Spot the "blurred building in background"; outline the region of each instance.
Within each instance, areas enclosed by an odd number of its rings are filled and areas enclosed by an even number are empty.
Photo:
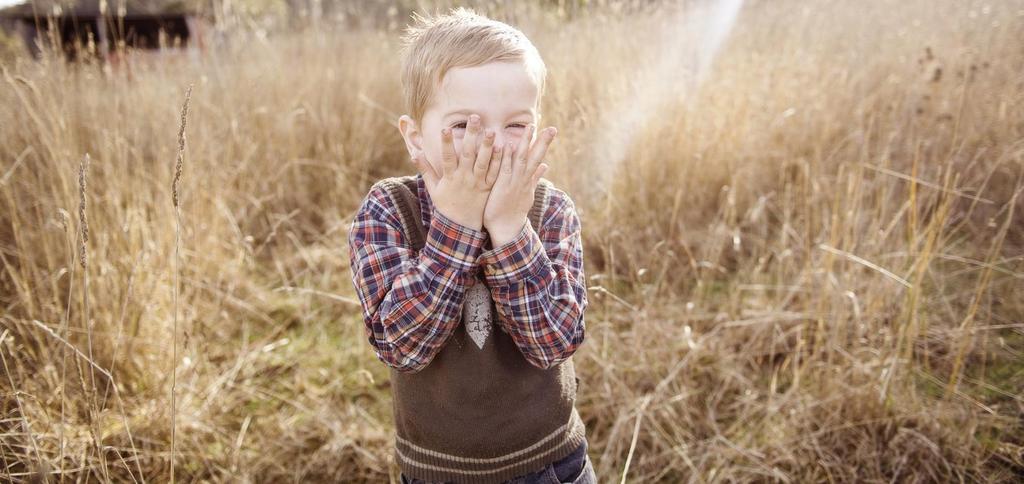
[[[235,34],[254,34],[261,39],[280,33],[307,31],[350,31],[367,29],[397,31],[410,22],[413,11],[422,13],[445,10],[454,6],[467,6],[516,24],[519,17],[536,18],[530,11],[541,10],[553,13],[563,21],[577,17],[595,6],[655,4],[666,0],[527,0],[511,2],[498,0],[20,0],[20,3],[0,9],[0,52],[6,44],[20,43],[37,57],[46,48],[59,47],[70,60],[80,58],[87,54],[107,59],[127,49],[149,50],[187,47],[199,50],[224,44]],[[0,0],[1,6],[12,0]]]
[[[46,46],[58,46],[71,59],[90,53],[105,57],[123,48],[152,49],[182,47],[192,44],[201,47],[203,35],[207,23],[201,18],[199,3],[186,0],[29,0],[0,10],[0,23],[8,33],[18,37],[35,56]]]

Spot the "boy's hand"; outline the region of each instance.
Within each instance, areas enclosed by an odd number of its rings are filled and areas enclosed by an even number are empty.
[[[555,127],[549,127],[542,131],[535,144],[533,140],[535,126],[532,122],[527,128],[527,132],[520,140],[518,146],[509,145],[504,147],[498,176],[487,199],[483,217],[483,223],[489,233],[493,247],[497,247],[513,240],[528,222],[527,216],[533,204],[536,186],[543,174],[547,171],[548,165],[541,161],[558,131]]]
[[[442,214],[453,221],[476,230],[481,230],[483,223],[483,213],[490,190],[498,177],[501,150],[493,151],[494,132],[487,130],[481,134],[479,115],[471,114],[463,141],[461,154],[456,154],[450,128],[443,128],[442,133],[442,160],[440,173],[434,169],[426,159],[422,151],[416,152],[412,160],[422,174],[429,194],[436,209]]]

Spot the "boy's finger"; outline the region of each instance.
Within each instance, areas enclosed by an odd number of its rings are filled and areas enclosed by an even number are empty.
[[[507,143],[503,154],[501,168],[501,172],[506,175],[511,175],[513,171],[513,162],[515,155],[516,150],[516,146],[511,142]]]
[[[452,137],[451,129],[446,127],[442,129],[442,175],[447,176],[454,172],[458,167],[458,157],[456,156],[454,144]]]
[[[553,141],[557,133],[557,129],[553,127],[549,127],[541,132],[536,143],[535,143],[528,156],[528,162],[525,168],[527,173],[533,173],[544,157],[548,148]]]
[[[515,152],[514,161],[515,168],[519,174],[524,172],[526,156],[533,141],[533,136],[535,129],[535,124],[530,123],[527,128],[526,132],[520,140]]]
[[[433,167],[425,158],[421,152],[418,152],[411,158],[420,173],[422,174],[425,181],[428,185],[435,185],[439,180],[439,176]]]
[[[493,152],[493,143],[495,135],[493,131],[488,130],[484,132],[483,138],[483,142],[480,147],[475,160],[474,169],[474,175],[480,180],[485,180],[487,172]]]
[[[548,165],[545,163],[540,163],[536,169],[531,179],[531,186],[536,187],[542,177],[548,170]]]
[[[500,172],[505,149],[504,145],[497,147],[493,152],[489,163],[488,170],[485,180],[488,187],[492,187],[496,181]]]
[[[462,145],[462,153],[460,159],[460,167],[463,167],[462,162],[468,163],[471,170],[474,166],[474,162],[477,149],[477,141],[480,128],[479,117],[475,114],[471,114],[467,126],[466,132],[463,138]]]

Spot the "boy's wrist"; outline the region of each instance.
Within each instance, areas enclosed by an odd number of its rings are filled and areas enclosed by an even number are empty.
[[[486,224],[486,228],[491,240],[492,246],[497,247],[505,245],[514,240],[519,236],[527,225],[529,225],[529,221],[525,216],[522,219],[509,221],[502,221]]]

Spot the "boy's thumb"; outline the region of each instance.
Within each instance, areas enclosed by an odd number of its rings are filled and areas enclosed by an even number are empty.
[[[437,176],[433,169],[421,154],[418,153],[410,157],[411,161],[416,167],[418,171],[422,174],[425,180],[432,184],[437,181]]]

